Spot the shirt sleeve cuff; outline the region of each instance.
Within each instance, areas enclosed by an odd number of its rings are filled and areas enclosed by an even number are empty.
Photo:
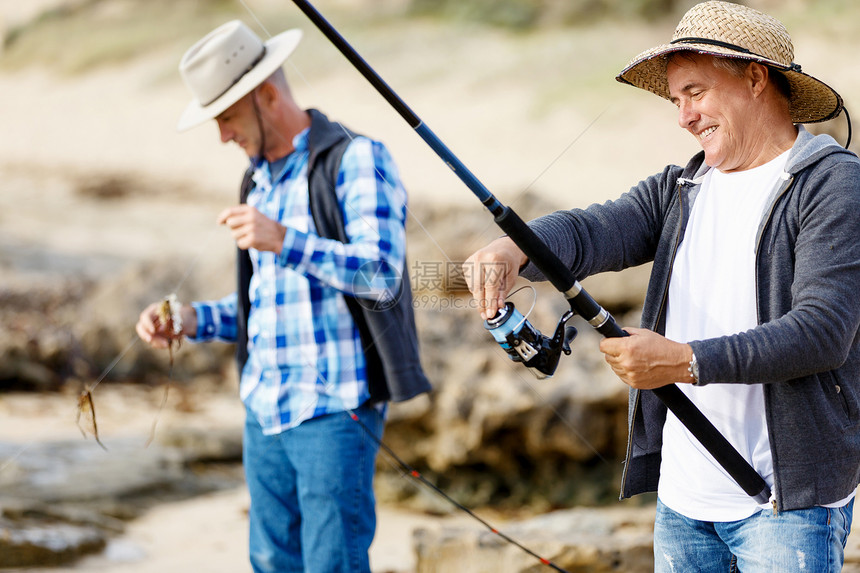
[[[210,306],[193,301],[192,306],[195,310],[197,315],[197,331],[191,340],[202,342],[214,339],[217,331],[217,327],[213,312]]]
[[[287,227],[282,250],[280,254],[280,264],[285,267],[293,268],[294,269],[300,266],[305,257],[305,251],[309,236],[307,233],[301,232],[291,227]]]

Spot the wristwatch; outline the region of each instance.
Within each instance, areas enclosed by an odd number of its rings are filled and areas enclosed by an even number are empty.
[[[699,379],[699,372],[697,359],[695,353],[693,353],[689,364],[688,369],[690,376],[694,381],[693,382],[694,385],[698,383]]]

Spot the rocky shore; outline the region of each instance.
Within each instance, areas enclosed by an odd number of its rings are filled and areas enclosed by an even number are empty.
[[[189,98],[175,71],[186,41],[163,42],[144,54],[67,75],[52,60],[0,72],[0,322],[0,570],[51,572],[169,573],[185,571],[247,572],[245,535],[247,502],[240,467],[241,408],[230,346],[182,344],[173,361],[137,342],[132,326],[145,304],[175,292],[181,301],[219,297],[233,289],[233,243],[213,222],[222,208],[233,203],[245,160],[237,149],[222,146],[212,125],[178,136],[173,125]],[[458,276],[459,265],[471,252],[499,234],[489,215],[453,175],[324,41],[309,31],[287,70],[299,100],[389,144],[410,191],[408,258],[424,362],[435,392],[392,408],[384,440],[404,461],[461,503],[524,545],[569,571],[650,571],[653,500],[616,501],[625,439],[626,389],[612,376],[596,349],[600,337],[577,318],[578,337],[553,378],[540,380],[509,360],[484,329]],[[672,106],[614,83],[614,73],[635,53],[666,38],[675,22],[644,25],[610,24],[573,30],[551,27],[539,34],[511,34],[470,24],[457,28],[434,21],[383,22],[370,31],[342,17],[358,46],[495,194],[526,219],[559,208],[612,199],[639,179],[696,152],[696,143],[676,127]],[[393,460],[381,455],[377,475],[379,530],[371,552],[375,573],[536,573],[547,568],[411,478]],[[850,105],[860,92],[855,40],[841,22],[822,31],[790,25],[805,68],[832,80]],[[636,325],[648,268],[587,279],[584,286],[625,325]],[[0,6],[0,27],[6,40],[16,25],[62,6],[92,7],[101,30],[119,21],[134,3],[41,0]],[[517,304],[544,333],[552,330],[567,305],[554,290],[540,285],[514,295]],[[79,392],[91,389],[101,447],[79,415]],[[265,0],[266,21],[305,27],[308,23]],[[362,0],[320,0],[321,7],[352,15]],[[844,572],[860,572],[860,548],[851,535]],[[822,127],[845,139],[842,121]],[[47,35],[63,40],[72,29]]]
[[[132,325],[140,308],[171,290],[184,273],[180,291],[186,301],[220,283],[227,289],[232,278],[232,251],[227,249],[217,263],[197,264],[189,275],[187,258],[156,264],[144,260],[98,278],[93,268],[110,262],[82,263],[73,274],[35,265],[33,256],[4,260],[10,278],[0,293],[2,377],[13,394],[0,395],[6,409],[0,446],[1,562],[12,566],[60,565],[84,554],[103,552],[128,524],[157,505],[241,487],[239,407],[231,346],[185,344],[176,352],[172,369],[166,352],[154,352],[135,340]],[[558,508],[606,503],[616,496],[620,454],[625,441],[626,391],[606,372],[594,350],[597,336],[585,329],[555,377],[542,381],[510,362],[483,329],[450,262],[436,260],[418,236],[410,244],[419,265],[412,267],[415,304],[425,364],[434,386],[434,394],[392,407],[385,441],[399,457],[468,507],[488,508],[499,516],[534,515]],[[392,460],[381,456],[376,491],[381,504],[423,514],[448,515],[455,511],[448,502],[423,490]],[[542,287],[531,320],[544,329],[552,328],[562,310],[552,294]],[[101,446],[94,439],[85,413],[77,427],[77,392],[91,388]],[[451,209],[421,206],[429,224],[452,219]],[[114,210],[127,194],[119,191],[108,203],[78,190],[83,199]],[[448,542],[424,532],[418,544],[422,547]],[[459,213],[457,230],[480,225]],[[63,429],[45,438],[40,423]],[[147,417],[154,428],[154,442],[147,447]],[[427,563],[436,552],[418,552],[418,563]],[[439,267],[453,274],[427,280]],[[44,414],[38,405],[42,401],[57,411]],[[452,251],[455,261],[466,255]],[[632,284],[628,292],[642,292]]]

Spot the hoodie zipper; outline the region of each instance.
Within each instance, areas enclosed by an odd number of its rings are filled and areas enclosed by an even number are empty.
[[[782,190],[773,198],[763,219],[761,225],[755,248],[755,274],[754,278],[755,282],[756,310],[758,320],[761,321],[760,298],[758,284],[759,260],[765,231],[771,224],[774,211],[776,205],[792,186],[794,181],[794,176],[788,172],[784,172],[782,179],[786,182]],[[771,502],[774,516],[778,515],[779,511],[777,500],[777,494],[778,484],[776,464],[773,464],[774,474],[774,482]],[[768,440],[772,444],[773,440],[770,434],[770,429],[772,425],[770,418],[770,409],[765,405],[766,426],[768,429]],[[766,393],[767,384],[762,387],[763,394]],[[773,459],[773,451],[771,448],[771,455]]]
[[[692,185],[693,181],[685,178],[679,177],[676,184],[678,191],[679,203],[681,211],[681,223],[678,227],[672,252],[671,260],[662,299],[656,315],[658,324],[666,305],[674,263],[681,240],[689,215],[686,211],[686,207],[684,199],[683,188],[688,185]],[[631,460],[633,439],[632,438],[632,429],[635,424],[636,416],[639,406],[641,391],[636,393],[632,413],[632,417],[630,421],[630,431],[625,458],[626,462],[622,471],[621,484],[621,500],[626,487],[629,466]]]

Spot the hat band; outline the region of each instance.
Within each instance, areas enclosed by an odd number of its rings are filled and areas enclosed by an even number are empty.
[[[770,59],[743,47],[723,41],[706,38],[696,37],[685,37],[677,39],[671,41],[670,44],[701,44],[712,45],[729,49],[761,58],[770,60]],[[788,65],[787,69],[791,71],[801,72],[802,70],[800,65],[793,62]]]
[[[747,49],[737,45],[717,40],[707,38],[695,37],[685,37],[677,39],[671,41],[670,44],[702,44],[713,45],[726,48],[744,53],[764,57]]]
[[[208,101],[206,102],[201,102],[201,107],[206,107],[218,99],[233,87],[245,76],[265,57],[266,51],[266,47],[264,44],[260,53],[254,61],[245,69],[223,90]]]

